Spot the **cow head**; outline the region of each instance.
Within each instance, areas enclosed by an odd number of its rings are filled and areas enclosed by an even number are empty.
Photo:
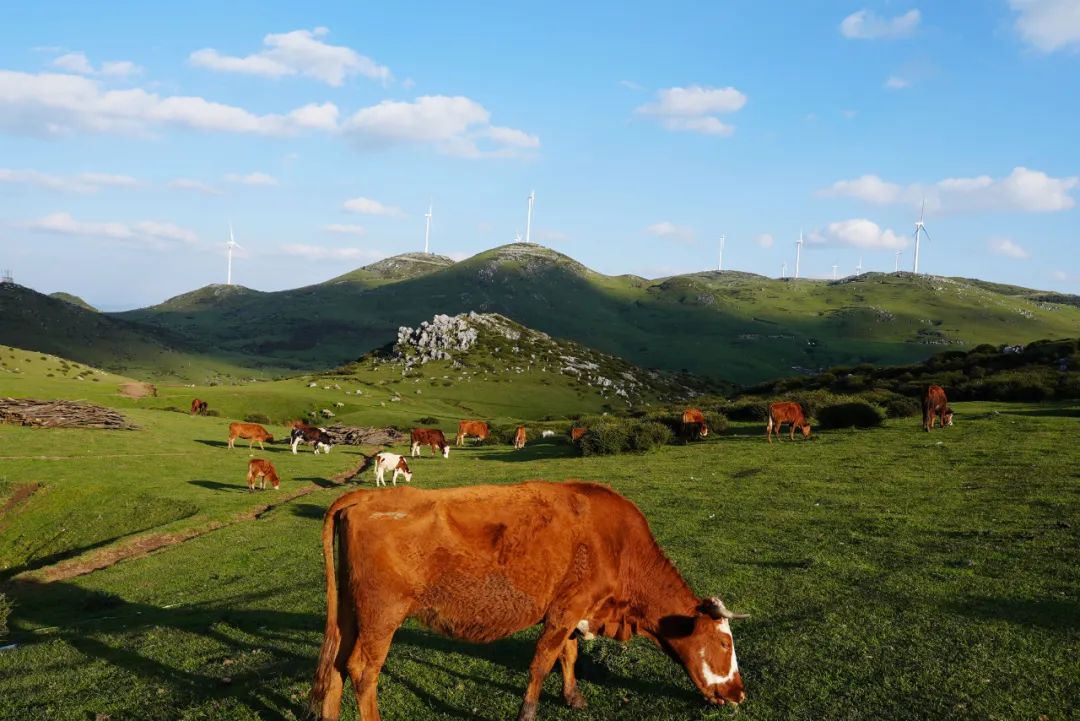
[[[809,438],[811,433],[811,427],[808,422],[804,422],[801,427],[801,432],[804,438]]]
[[[440,444],[440,449],[443,457],[448,459],[449,455],[450,449],[448,444],[444,442],[444,443]]]
[[[946,407],[943,412],[943,422],[945,426],[953,426],[953,411],[950,407]]]
[[[400,457],[396,468],[403,472],[404,477],[407,482],[411,482],[412,476],[413,475],[409,467],[407,462],[404,457]]]
[[[706,424],[702,423],[699,430],[699,438],[706,438],[709,434],[709,429]]]
[[[715,704],[740,703],[745,699],[745,694],[735,652],[730,624],[731,619],[747,618],[747,614],[736,614],[728,610],[719,598],[713,597],[700,602],[693,616],[668,616],[661,619],[659,638],[662,647],[681,662],[693,682],[708,701]]]
[[[275,443],[273,435],[269,434],[267,434],[264,439],[264,441],[270,443]]]

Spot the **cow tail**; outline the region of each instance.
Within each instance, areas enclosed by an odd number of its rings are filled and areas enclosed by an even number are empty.
[[[316,716],[320,717],[323,700],[331,688],[335,674],[343,674],[345,669],[339,668],[339,657],[341,650],[341,620],[339,614],[339,594],[337,572],[334,555],[334,542],[337,530],[337,517],[341,510],[360,501],[367,491],[355,491],[344,495],[335,501],[327,511],[324,517],[322,533],[322,542],[326,588],[327,615],[324,639],[312,688],[309,697],[309,703]]]

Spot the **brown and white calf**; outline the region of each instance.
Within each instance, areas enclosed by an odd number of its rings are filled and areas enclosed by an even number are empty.
[[[934,426],[936,421],[940,421],[942,428],[953,425],[953,411],[948,405],[947,397],[943,388],[937,385],[931,385],[926,390],[923,402],[923,428],[929,432]]]
[[[411,482],[412,477],[412,473],[405,458],[397,454],[386,452],[380,452],[374,456],[374,464],[375,480],[376,486],[386,486],[385,473],[389,470],[393,470],[392,482],[395,487],[399,474],[404,477],[406,482]]]
[[[516,430],[514,442],[514,449],[524,449],[526,442],[526,429],[524,425],[520,425]]]
[[[775,431],[777,440],[780,440],[781,428],[784,423],[790,423],[790,437],[793,441],[796,428],[801,431],[804,438],[809,438],[811,431],[811,426],[807,420],[800,404],[793,402],[779,402],[768,405],[767,440],[772,443],[772,435]]]

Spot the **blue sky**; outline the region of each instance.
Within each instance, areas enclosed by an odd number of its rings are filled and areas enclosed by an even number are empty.
[[[39,3],[7,8],[0,32],[0,267],[13,269],[17,281],[45,292],[69,290],[106,309],[136,307],[224,279],[228,223],[244,249],[235,260],[234,281],[267,291],[317,282],[385,256],[421,248],[427,202],[433,202],[432,250],[458,258],[510,241],[525,228],[526,196],[537,190],[533,237],[603,272],[659,276],[715,267],[718,237],[726,235],[725,267],[773,275],[794,267],[794,241],[804,229],[803,276],[850,275],[861,258],[865,270],[892,270],[899,249],[903,268],[912,267],[911,233],[923,198],[932,241],[922,246],[919,270],[1080,292],[1080,142],[1080,0],[961,0],[931,4],[890,2],[514,3],[187,3],[173,7],[157,3]]]

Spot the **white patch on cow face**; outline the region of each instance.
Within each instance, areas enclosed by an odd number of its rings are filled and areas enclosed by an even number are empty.
[[[727,635],[730,646],[731,657],[729,671],[724,675],[715,674],[706,659],[706,649],[702,648],[699,653],[702,660],[701,674],[704,681],[707,686],[729,683],[738,671],[738,664],[729,623],[727,619],[723,619],[714,625],[717,632]]]
[[[442,450],[442,454],[444,458],[448,458],[450,450],[448,445],[444,446]]]

